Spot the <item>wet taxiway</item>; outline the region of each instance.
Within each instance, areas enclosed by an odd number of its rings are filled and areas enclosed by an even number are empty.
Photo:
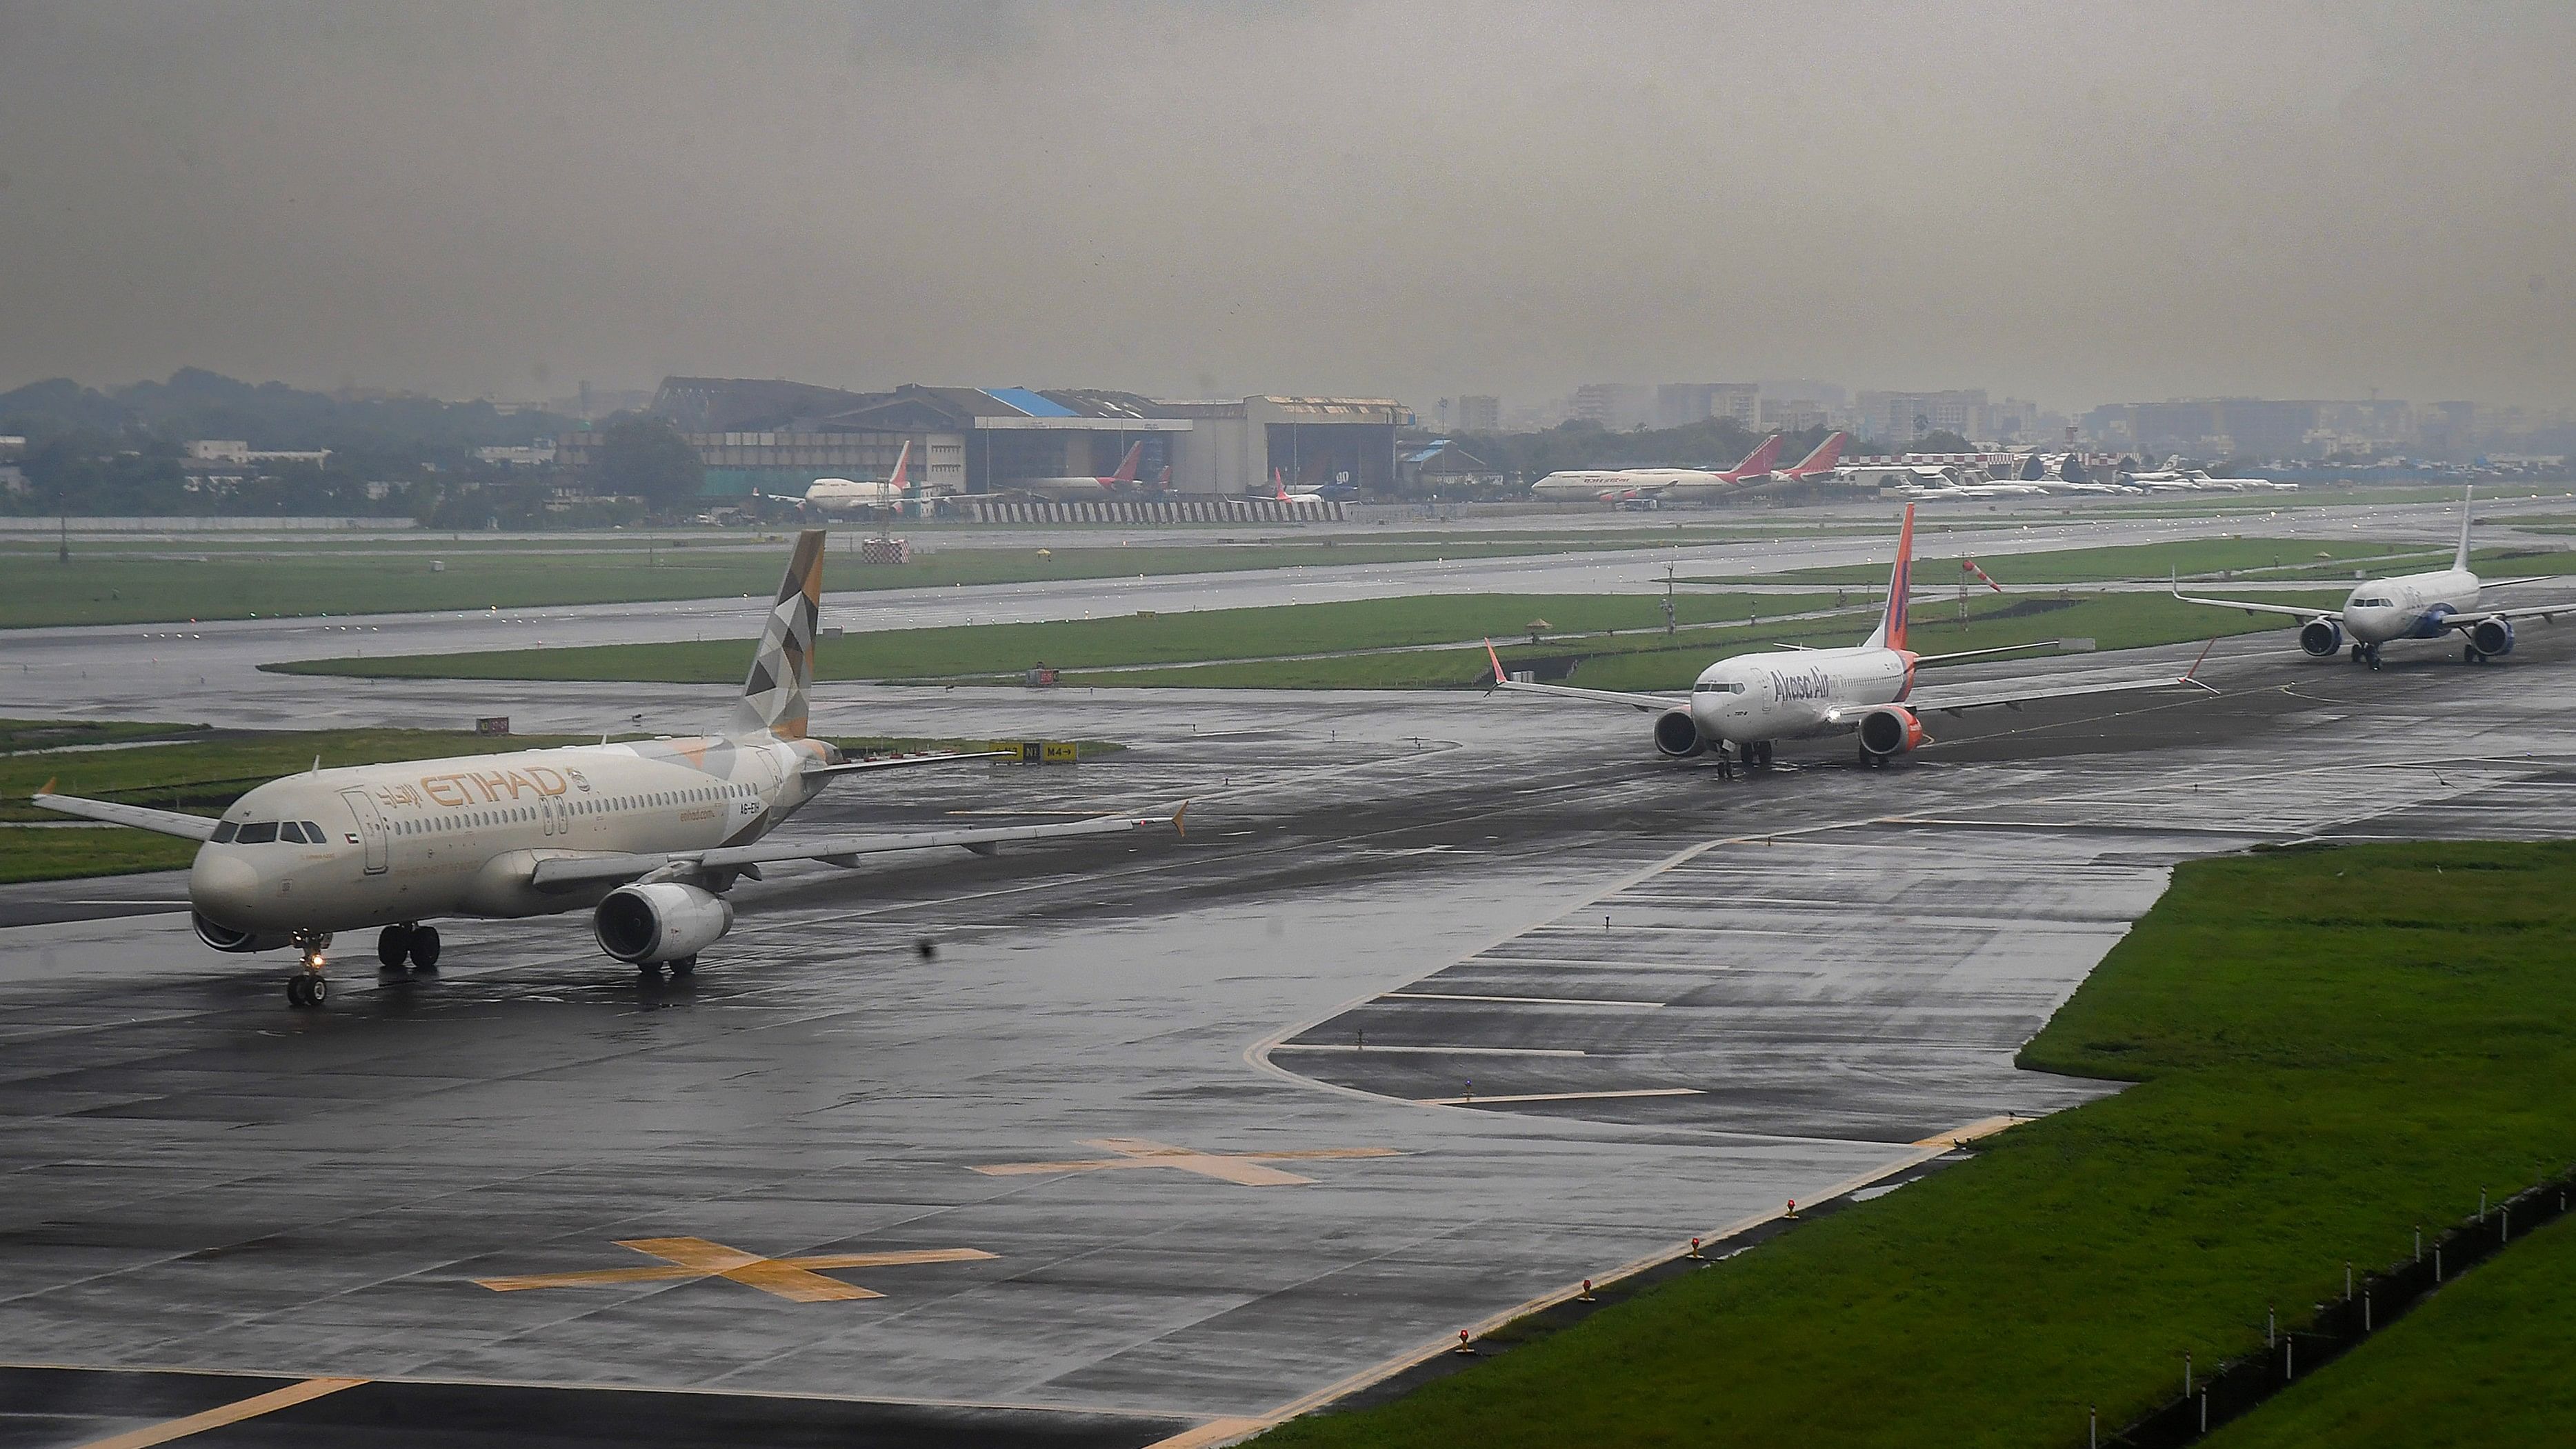
[[[327,1012],[289,1013],[275,964],[206,953],[174,915],[96,910],[0,931],[0,1359],[12,1363],[0,1443],[77,1444],[198,1414],[238,1416],[208,1442],[346,1436],[429,1422],[491,1442],[574,1442],[587,1421],[647,1444],[874,1433],[890,1444],[1215,1441],[1345,1391],[1578,1282],[1938,1158],[1951,1139],[2104,1090],[2014,1070],[2011,1056],[2188,856],[2311,837],[2563,834],[2576,637],[2534,629],[2513,658],[2480,669],[2400,646],[2385,673],[2301,661],[2279,636],[2230,642],[2204,672],[2224,693],[2054,704],[1933,725],[1940,743],[1906,768],[1860,770],[1837,743],[1782,748],[1787,767],[1737,782],[1651,758],[1638,717],[1522,699],[822,690],[817,716],[895,733],[1103,735],[1131,748],[1091,765],[900,776],[826,797],[813,822],[894,824],[1195,797],[1188,835],[808,871],[741,889],[743,923],[688,984],[640,984],[591,949],[581,920],[456,925],[438,977],[385,979],[346,964]],[[526,691],[532,712],[600,707],[578,689]],[[368,692],[389,713],[443,697],[426,684]]]

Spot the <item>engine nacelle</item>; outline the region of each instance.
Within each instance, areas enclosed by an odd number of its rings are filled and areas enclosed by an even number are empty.
[[[257,936],[214,921],[202,913],[191,911],[192,928],[203,943],[217,950],[232,953],[249,953],[274,949],[292,944],[287,936]]]
[[[631,964],[652,964],[692,957],[724,936],[735,921],[730,902],[697,886],[669,882],[625,886],[607,895],[594,911],[594,935],[602,950],[614,959]]]
[[[1912,751],[1929,740],[1912,711],[1896,706],[1885,706],[1862,716],[1857,729],[1859,746],[1864,756],[1873,761],[1881,761]]]
[[[2298,637],[2300,647],[2308,656],[2320,658],[2331,657],[2341,652],[2344,644],[2344,637],[2340,626],[2333,620],[2320,618],[2311,620],[2301,628]]]
[[[2515,640],[2514,631],[2510,620],[2498,618],[2483,619],[2469,628],[2468,642],[2482,655],[2499,656],[2511,653]]]
[[[1676,709],[1659,716],[1654,723],[1653,740],[1660,753],[1669,758],[1687,758],[1703,754],[1708,747],[1708,742],[1700,732],[1688,709]]]

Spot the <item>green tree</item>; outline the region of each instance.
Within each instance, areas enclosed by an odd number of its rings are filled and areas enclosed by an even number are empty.
[[[675,428],[660,418],[630,414],[607,424],[594,466],[598,491],[641,497],[656,508],[670,508],[695,499],[703,486],[704,468],[695,451]]]

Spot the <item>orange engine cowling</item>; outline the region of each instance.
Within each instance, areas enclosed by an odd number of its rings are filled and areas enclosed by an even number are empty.
[[[1931,740],[1911,710],[1890,704],[1861,717],[1857,730],[1859,746],[1863,757],[1875,763],[1912,751]]]

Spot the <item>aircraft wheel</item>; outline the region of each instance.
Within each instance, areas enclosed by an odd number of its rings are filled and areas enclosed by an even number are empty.
[[[2366,653],[2366,662],[2369,669],[2375,672],[2380,670],[2382,666],[2381,656],[2374,648]]]
[[[2484,662],[2485,657],[2472,643],[2463,646],[2462,661],[2467,664],[2480,664]]]
[[[661,962],[639,962],[636,968],[639,982],[657,982],[662,978],[663,966]]]
[[[2350,648],[2350,662],[2358,665],[2364,661],[2365,647],[2359,644],[2353,644]]]
[[[384,928],[380,933],[378,943],[378,954],[381,965],[388,970],[400,970],[404,964],[411,942],[411,932],[404,927],[396,925]]]
[[[290,1006],[299,1009],[308,1009],[322,1006],[327,996],[326,978],[308,972],[300,971],[286,982],[286,993]]]
[[[692,955],[674,960],[668,963],[670,974],[675,978],[687,978],[693,975],[697,957]]]
[[[441,936],[435,927],[418,927],[409,932],[407,945],[410,962],[419,971],[432,972],[436,970],[441,951]]]

